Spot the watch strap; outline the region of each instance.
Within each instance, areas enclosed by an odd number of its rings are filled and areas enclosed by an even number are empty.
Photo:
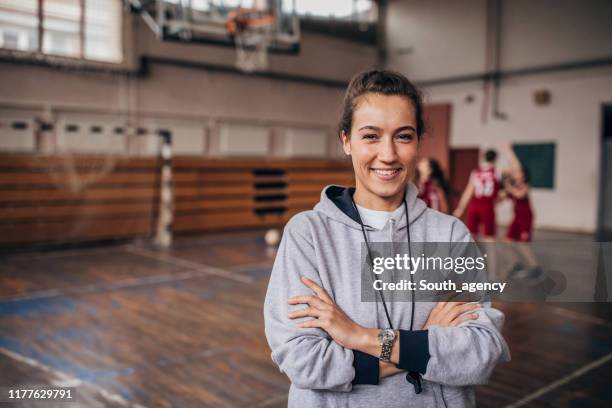
[[[396,336],[395,332],[389,329],[384,329],[380,331],[381,344],[381,352],[379,358],[379,360],[386,362],[390,362],[392,347]]]

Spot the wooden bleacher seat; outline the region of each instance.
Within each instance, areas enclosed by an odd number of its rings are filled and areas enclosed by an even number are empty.
[[[72,189],[67,179],[64,183],[52,169],[60,169],[65,158],[60,155],[48,156],[21,154],[1,154],[0,159],[0,246],[13,247],[31,244],[54,244],[141,237],[150,237],[154,234],[158,209],[160,162],[157,158],[114,156],[112,170],[78,192]],[[309,159],[208,159],[196,157],[176,157],[173,161],[174,218],[172,231],[176,234],[251,228],[280,227],[295,213],[311,208],[318,201],[321,190],[327,184],[354,185],[353,172],[348,161]],[[79,155],[75,160],[75,166],[85,168],[95,155]]]

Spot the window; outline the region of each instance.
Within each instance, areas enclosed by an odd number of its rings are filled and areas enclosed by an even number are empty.
[[[121,39],[122,30],[121,17],[122,7],[121,0],[0,0],[0,47],[6,49],[35,52],[54,55],[117,63],[122,61],[122,50]]]
[[[20,40],[19,42],[20,33],[15,31],[8,30],[4,30],[2,33],[2,46],[7,48],[16,49],[20,48]]]
[[[86,58],[97,60],[112,61],[120,62],[122,58],[122,42],[121,11],[122,5],[120,0],[85,0],[85,25],[84,29],[85,51]]]
[[[27,51],[38,51],[38,17],[38,0],[0,0],[0,30],[2,33],[2,47],[12,49]],[[11,39],[16,39],[16,41],[11,41]]]
[[[377,18],[377,8],[374,0],[281,0],[283,12],[289,14],[295,13],[301,16],[309,16],[321,18],[331,18],[339,20],[374,23]],[[239,7],[252,7],[259,1],[255,0],[165,0],[166,3],[181,5],[186,7],[190,5],[193,9],[197,10],[208,11],[212,9],[219,9]]]
[[[377,18],[377,9],[374,1],[370,0],[295,0],[295,10],[298,15],[305,16],[320,17],[359,22],[375,22]],[[292,1],[286,1],[283,5],[288,7],[292,5]]]

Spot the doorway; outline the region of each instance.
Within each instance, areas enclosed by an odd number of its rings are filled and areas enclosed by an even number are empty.
[[[600,193],[599,229],[599,241],[612,241],[612,183],[610,182],[612,179],[612,104],[604,104],[602,107],[602,133],[600,187]]]
[[[460,199],[461,195],[466,187],[472,170],[477,168],[479,164],[479,148],[450,148],[449,172],[451,189],[451,194],[449,200],[449,208],[453,211],[456,207]]]

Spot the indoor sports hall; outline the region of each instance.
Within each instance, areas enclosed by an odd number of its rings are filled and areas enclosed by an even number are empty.
[[[327,185],[356,186],[359,175],[339,136],[344,96],[352,77],[367,70],[394,71],[408,78],[422,92],[425,127],[419,143],[417,171],[407,181],[431,209],[460,217],[480,244],[494,246],[495,278],[527,281],[516,298],[494,298],[492,305],[505,315],[501,330],[512,359],[498,364],[483,383],[473,384],[478,407],[612,407],[612,101],[612,1],[599,0],[0,0],[0,405],[10,407],[278,407],[299,406],[290,396],[291,376],[273,360],[264,306],[272,271],[282,275],[278,251],[284,249],[284,227],[296,214],[314,209]],[[490,220],[474,211],[473,202],[488,192],[484,177],[493,177]],[[441,392],[441,402],[417,406],[457,406],[452,387]],[[43,402],[29,390],[63,391]],[[543,297],[531,294],[546,281]]]

